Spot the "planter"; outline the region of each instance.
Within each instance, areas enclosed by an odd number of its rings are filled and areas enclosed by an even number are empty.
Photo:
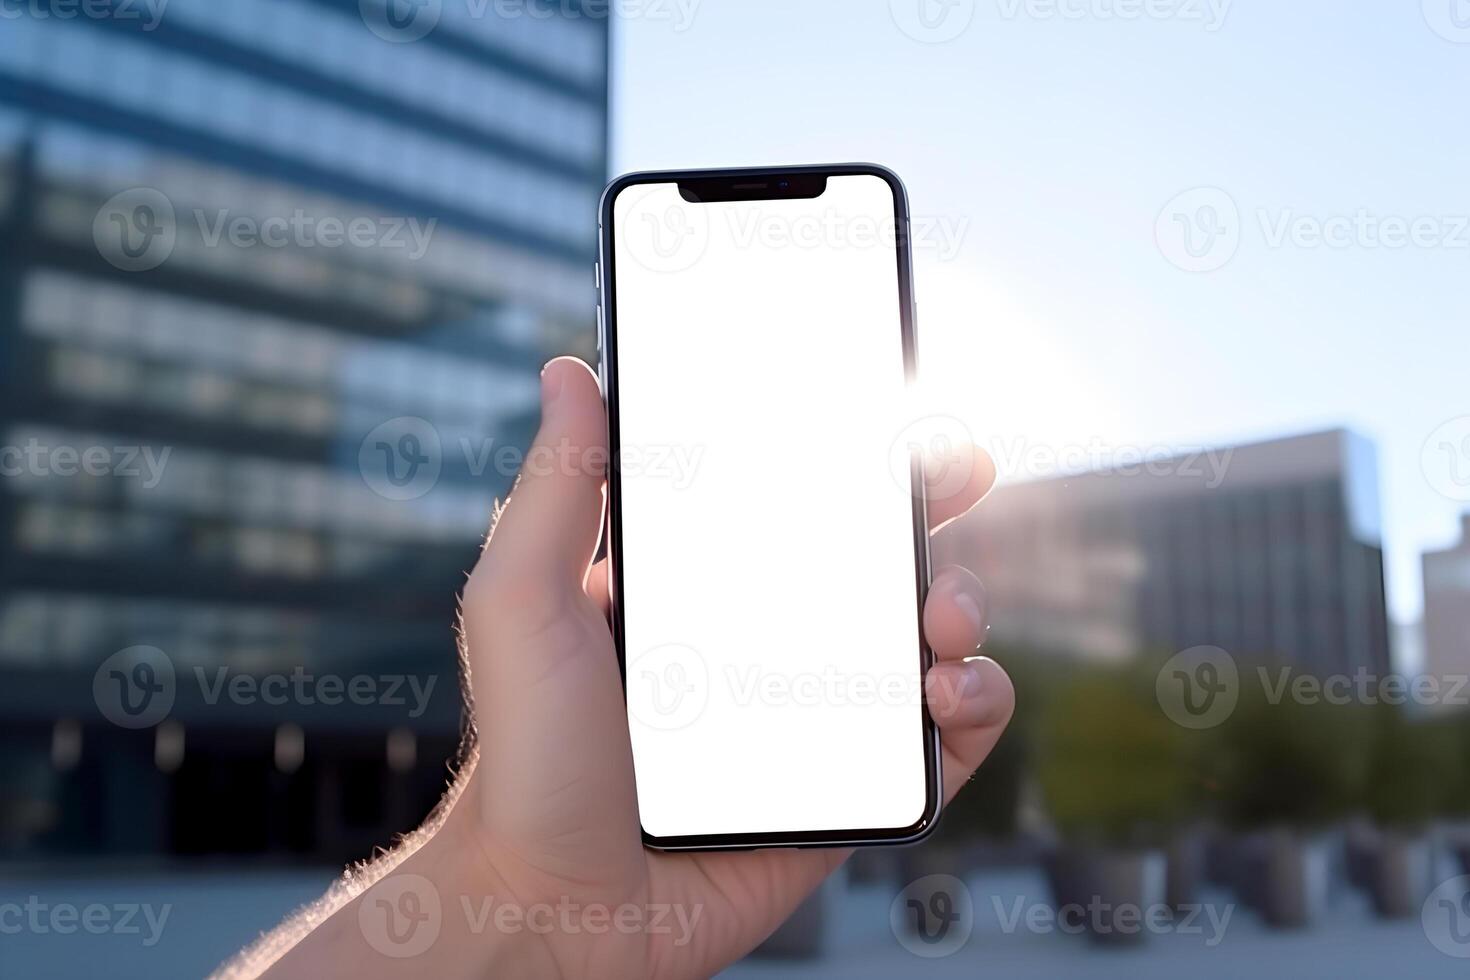
[[[888,883],[896,877],[899,863],[899,856],[893,848],[870,847],[857,849],[846,863],[848,884],[852,886],[858,886]]]
[[[893,866],[896,870],[900,889],[917,879],[930,875],[943,874],[964,878],[970,869],[967,851],[958,845],[946,843],[927,843],[920,845],[898,849]]]
[[[1212,885],[1236,889],[1239,876],[1239,838],[1225,833],[1219,833],[1207,837],[1204,847],[1204,873],[1206,881]]]
[[[1285,929],[1303,928],[1319,920],[1326,908],[1331,868],[1329,843],[1318,837],[1307,837],[1294,831],[1282,828],[1250,835],[1241,842],[1240,853],[1241,858],[1237,888],[1242,902],[1258,911],[1263,921],[1272,928]]]
[[[1432,851],[1428,841],[1420,836],[1390,831],[1382,834],[1371,860],[1368,873],[1368,891],[1376,913],[1380,918],[1391,919],[1405,918],[1420,915],[1422,905],[1430,890],[1431,883]]]
[[[812,959],[822,956],[827,949],[832,903],[839,901],[843,875],[840,869],[803,901],[792,914],[752,953],[756,956],[785,959]]]
[[[1145,913],[1164,904],[1165,895],[1166,861],[1163,853],[1151,851],[1117,851],[1062,847],[1053,852],[1046,861],[1045,867],[1058,920],[1068,928],[1086,927],[1093,941],[1102,945],[1131,945],[1143,941],[1147,934],[1143,926]]]
[[[1101,945],[1132,945],[1144,941],[1148,934],[1144,927],[1144,918],[1148,910],[1162,905],[1165,897],[1166,861],[1161,852],[1100,852],[1091,859],[1088,875],[1097,902],[1096,911],[1089,910],[1088,923],[1092,940]]]
[[[1044,868],[1052,898],[1052,905],[1060,918],[1066,915],[1069,929],[1073,921],[1080,925],[1089,901],[1095,890],[1091,882],[1090,858],[1087,852],[1080,848],[1061,846],[1051,852],[1044,860]]]
[[[1454,869],[1450,874],[1451,877],[1463,874],[1470,875],[1470,822],[1454,821],[1441,826],[1438,836],[1439,847]]]
[[[1344,856],[1347,882],[1353,887],[1366,890],[1370,888],[1374,858],[1379,846],[1381,835],[1376,826],[1366,821],[1355,821],[1346,828],[1344,843]]]
[[[1164,891],[1164,902],[1172,910],[1177,911],[1185,907],[1198,904],[1206,873],[1206,854],[1210,836],[1202,830],[1191,830],[1177,835],[1170,843],[1165,852],[1166,872]]]

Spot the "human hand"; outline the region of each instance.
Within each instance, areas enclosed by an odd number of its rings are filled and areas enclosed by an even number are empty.
[[[500,975],[580,977],[677,978],[710,976],[758,945],[851,851],[778,849],[739,852],[663,853],[642,846],[628,723],[617,656],[608,623],[607,562],[594,562],[605,511],[606,422],[598,383],[582,362],[563,357],[548,364],[542,378],[543,422],[528,460],[555,458],[556,466],[526,466],[463,592],[462,640],[478,739],[478,759],[462,779],[450,810],[426,841],[393,872],[427,877],[450,908],[432,949],[409,961],[372,956],[338,914],[317,929],[333,938],[307,936],[275,966],[285,976],[329,959],[337,973],[380,977],[403,965],[435,977]],[[950,800],[994,747],[1013,711],[1014,692],[1004,671],[990,659],[972,659],[984,635],[982,586],[969,571],[954,565],[937,571],[923,612],[924,633],[937,658],[926,679],[926,699],[942,733],[944,797]],[[610,920],[621,910],[633,910],[629,922],[649,923],[656,909],[679,909],[688,934],[644,928],[522,929],[490,939],[461,921],[456,897],[493,895],[516,906],[606,910]],[[993,463],[968,445],[946,471],[945,496],[930,501],[930,524],[937,530],[980,500],[994,480]],[[955,491],[955,462],[969,478]]]

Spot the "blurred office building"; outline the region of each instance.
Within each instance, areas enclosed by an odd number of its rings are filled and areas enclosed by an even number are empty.
[[[1423,626],[1424,668],[1427,675],[1444,679],[1470,677],[1470,512],[1462,516],[1461,538],[1457,544],[1442,551],[1425,553],[1422,559],[1425,604]]]
[[[607,20],[564,5],[412,5],[364,0],[133,1],[12,7],[0,27],[0,739],[0,855],[290,853],[334,861],[361,856],[417,821],[440,794],[461,724],[454,636],[456,593],[537,420],[537,370],[546,352],[591,347],[596,204],[606,173]]]
[[[1114,661],[1213,644],[1241,657],[1325,674],[1365,669],[1382,674],[1390,664],[1374,446],[1358,435],[1338,430],[1165,458],[1140,458],[1112,469],[1001,486],[965,521],[963,547],[982,562],[979,571],[991,599],[994,640],[1011,647]]]

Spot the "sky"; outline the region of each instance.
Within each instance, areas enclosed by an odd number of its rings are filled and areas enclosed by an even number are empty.
[[[1000,457],[1003,478],[1046,475],[1051,452],[1103,462],[1136,451],[1157,455],[1345,425],[1377,445],[1391,615],[1408,622],[1423,614],[1419,554],[1452,544],[1470,500],[1470,239],[1470,0],[1400,0],[1396,3],[1241,0],[616,0],[612,68],[613,170],[859,160],[886,163],[905,179],[913,211],[922,375],[931,404],[959,418]]]

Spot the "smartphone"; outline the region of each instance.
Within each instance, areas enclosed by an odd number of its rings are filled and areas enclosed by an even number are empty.
[[[923,677],[933,657],[922,640],[921,613],[930,573],[921,459],[901,437],[917,357],[906,192],[896,174],[874,164],[632,173],[611,181],[600,202],[598,361],[609,423],[608,536],[611,622],[623,673],[644,843],[656,849],[699,850],[899,844],[919,840],[934,827],[941,806],[940,739],[923,701]]]

